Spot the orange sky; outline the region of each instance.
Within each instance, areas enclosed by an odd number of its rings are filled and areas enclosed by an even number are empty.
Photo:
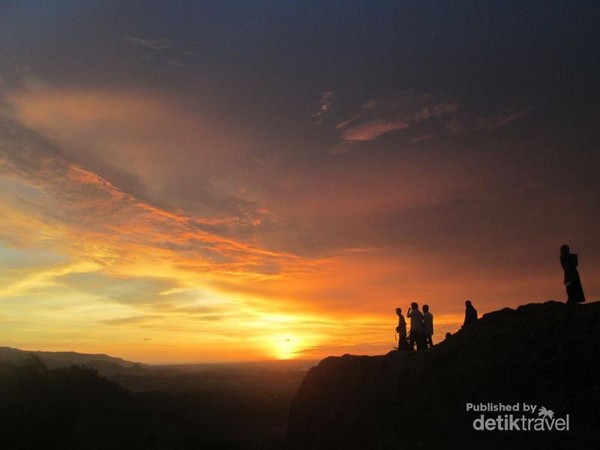
[[[80,17],[96,35],[63,18],[64,10],[43,18],[33,11],[13,11],[7,34],[0,66],[0,345],[36,350],[100,352],[151,364],[322,357],[347,353],[381,355],[394,347],[395,308],[427,303],[435,317],[435,342],[461,326],[465,300],[470,298],[480,313],[528,302],[565,298],[557,250],[565,241],[580,255],[582,281],[589,300],[598,299],[600,284],[599,208],[597,107],[580,97],[588,73],[572,69],[573,84],[527,71],[508,73],[506,93],[497,93],[499,71],[490,71],[487,79],[454,63],[441,74],[407,48],[388,55],[389,35],[370,28],[371,41],[353,35],[338,49],[338,41],[317,45],[314,36],[328,36],[326,27],[306,36],[304,28],[290,28],[312,52],[288,49],[298,40],[285,41],[265,11],[266,34],[279,36],[271,49],[254,33],[212,31],[213,45],[224,47],[218,54],[199,44],[203,27],[192,27],[186,39],[175,32],[182,17],[150,15],[145,20],[157,28],[147,37],[125,30],[139,19],[107,26],[107,17],[130,17],[116,12]],[[426,55],[446,54],[443,42],[414,41]],[[58,21],[67,32],[43,40],[46,19]],[[515,46],[510,57],[498,52],[498,61],[529,61]],[[306,56],[323,72],[302,72],[297,63]],[[408,28],[392,27],[398,44],[407,41]],[[360,60],[378,55],[381,63],[362,67]],[[548,53],[553,62],[570,60],[567,54]],[[394,62],[397,55],[412,59],[413,65]],[[321,19],[302,18],[315,28]],[[471,41],[460,34],[455,45]],[[236,46],[252,47],[239,54]],[[28,29],[31,42],[21,38]]]

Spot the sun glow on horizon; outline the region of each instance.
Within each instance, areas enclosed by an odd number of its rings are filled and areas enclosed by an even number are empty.
[[[273,355],[276,359],[283,360],[288,360],[297,358],[299,356],[302,345],[302,340],[298,336],[289,334],[291,335],[284,335],[276,336],[274,340],[273,347]]]

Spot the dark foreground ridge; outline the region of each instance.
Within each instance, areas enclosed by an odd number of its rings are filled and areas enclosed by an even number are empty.
[[[392,352],[384,356],[357,356],[329,357],[309,371],[291,405],[288,438],[289,449],[428,449],[449,448],[474,449],[538,448],[599,448],[600,405],[600,375],[598,371],[600,332],[600,302],[578,305],[549,302],[542,304],[528,304],[514,310],[507,308],[484,315],[478,322],[460,331],[444,342],[425,352]],[[494,419],[511,413],[466,411],[467,403],[475,405],[519,405],[519,411],[511,414],[516,417],[551,419],[548,409],[557,420],[569,414],[569,431],[475,431],[473,421],[482,415]],[[523,412],[523,403],[537,406],[535,413]]]
[[[289,403],[306,372],[303,362],[283,362],[149,367],[102,377],[96,369],[81,365],[51,368],[36,354],[8,349],[0,360],[0,450],[227,450],[280,450],[284,449]],[[85,360],[97,361],[98,355],[83,355]],[[83,356],[66,354],[80,360]]]

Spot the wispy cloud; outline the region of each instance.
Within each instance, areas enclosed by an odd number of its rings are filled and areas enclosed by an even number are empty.
[[[194,53],[194,52],[176,43],[175,41],[163,39],[151,39],[128,35],[122,37],[131,46],[138,49],[143,52],[145,61],[154,62],[179,68],[186,69],[186,63]]]
[[[403,119],[392,120],[374,119],[356,126],[348,128],[343,131],[341,136],[343,141],[352,143],[353,142],[357,142],[374,140],[383,135],[391,132],[408,128],[410,125]]]
[[[357,144],[376,140],[391,133],[406,130],[416,130],[410,137],[410,142],[414,143],[427,141],[440,134],[467,134],[482,131],[488,131],[508,126],[526,117],[530,112],[529,108],[513,106],[493,109],[488,115],[479,115],[461,108],[457,100],[450,98],[437,98],[427,93],[404,92],[394,94],[386,98],[372,99],[365,102],[348,118],[337,124],[335,128],[339,136],[340,143],[334,148],[333,153],[345,153]]]
[[[202,274],[204,278],[235,277],[256,280],[279,276],[300,263],[300,258],[290,253],[266,249],[210,231],[213,224],[222,224],[222,218],[193,215],[180,210],[173,211],[150,203],[125,191],[96,173],[68,159],[68,152],[63,152],[40,131],[36,131],[6,116],[0,125],[3,130],[0,149],[0,174],[5,183],[12,183],[11,191],[5,191],[7,206],[12,205],[4,216],[3,222],[12,217],[12,222],[3,224],[2,239],[15,245],[40,245],[25,241],[29,235],[29,223],[37,228],[37,236],[44,227],[35,225],[36,221],[49,228],[48,234],[56,233],[61,248],[56,250],[67,254],[76,260],[91,261],[97,269],[114,275],[137,277],[170,277],[177,281],[170,289],[185,288]],[[32,282],[41,282],[61,272],[50,272],[48,276],[39,274]]]
[[[531,111],[530,108],[521,106],[509,106],[503,107],[500,111],[484,116],[475,116],[471,114],[467,114],[454,118],[447,126],[448,131],[458,134],[468,134],[483,131],[490,131],[508,126],[523,119],[529,115]]]
[[[457,101],[449,99],[435,99],[431,94],[406,92],[392,95],[387,98],[367,100],[350,118],[337,124],[336,129],[340,136],[341,143],[333,152],[342,153],[348,150],[353,144],[375,140],[390,133],[408,129],[418,124],[444,116],[450,116],[456,113],[459,109]]]
[[[10,104],[16,118],[31,129],[38,131],[37,139],[46,138],[38,147],[55,153],[109,182],[118,189],[146,202],[170,210],[196,211],[195,222],[213,230],[227,230],[232,234],[241,229],[252,230],[269,216],[266,209],[253,198],[240,179],[232,179],[230,171],[242,170],[247,144],[217,123],[179,106],[171,99],[145,92],[98,90],[65,90],[42,88],[18,91],[10,95]],[[17,127],[6,131],[14,134]]]
[[[328,90],[323,92],[320,99],[319,104],[318,110],[311,116],[318,119],[317,123],[323,123],[323,116],[328,113],[333,104],[334,98],[334,94],[332,90]]]
[[[165,40],[155,40],[145,39],[133,36],[124,36],[124,39],[133,45],[151,49],[153,50],[160,51],[168,50],[172,48],[172,42]]]
[[[104,246],[112,246],[111,257],[121,259],[126,256],[117,249],[127,245],[131,251],[145,249],[151,253],[153,248],[156,255],[173,253],[172,247],[186,248],[190,259],[181,260],[180,264],[204,270],[252,273],[253,269],[262,267],[265,260],[281,259],[280,266],[284,265],[283,261],[293,259],[293,255],[256,248],[231,239],[221,237],[203,230],[198,224],[203,222],[202,218],[194,218],[181,213],[170,212],[143,202],[120,190],[106,180],[82,168],[57,159],[46,158],[38,171],[14,165],[9,155],[5,153],[5,170],[25,176],[33,186],[51,194],[61,207],[58,211],[53,207],[44,211],[46,215],[81,233],[86,233],[88,245],[90,240],[100,240]],[[97,254],[99,260],[105,260],[108,254]],[[180,256],[186,252],[176,252]]]
[[[160,317],[155,317],[144,315],[137,315],[139,316],[117,317],[119,318],[109,319],[103,320],[102,323],[107,325],[114,326],[123,326],[127,327],[133,325],[147,324],[160,319]]]

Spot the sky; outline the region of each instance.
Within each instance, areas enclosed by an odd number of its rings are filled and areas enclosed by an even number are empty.
[[[435,342],[462,326],[465,299],[471,299],[480,314],[521,304],[566,298],[558,249],[566,242],[579,257],[581,277],[588,301],[600,298],[600,28],[600,3],[592,1],[228,1],[5,1],[0,7],[0,345],[35,350],[105,353],[147,363],[187,363],[299,358],[316,359],[330,355],[387,353],[394,346],[395,308],[427,303],[435,318]]]

